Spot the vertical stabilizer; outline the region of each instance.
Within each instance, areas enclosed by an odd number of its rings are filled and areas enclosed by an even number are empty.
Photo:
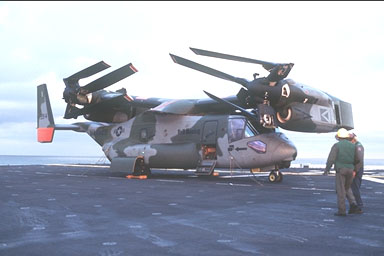
[[[52,142],[54,134],[55,126],[53,116],[46,84],[42,84],[37,87],[37,136],[38,142],[44,143],[48,143]]]

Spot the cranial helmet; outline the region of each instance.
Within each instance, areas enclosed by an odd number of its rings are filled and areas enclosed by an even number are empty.
[[[348,131],[344,128],[340,128],[337,133],[336,136],[336,138],[345,139],[349,139],[350,137],[350,135]]]

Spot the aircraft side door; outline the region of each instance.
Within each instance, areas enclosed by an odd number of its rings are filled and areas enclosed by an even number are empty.
[[[204,124],[202,136],[202,144],[206,145],[209,144],[216,144],[217,132],[217,128],[218,122],[216,121],[208,121],[204,123]]]
[[[214,120],[215,121],[207,121],[204,123],[201,141],[202,149],[203,154],[202,159],[216,159],[216,153],[217,135],[217,131],[218,121]]]

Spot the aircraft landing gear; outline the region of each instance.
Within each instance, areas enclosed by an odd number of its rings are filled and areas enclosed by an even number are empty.
[[[136,176],[145,175],[149,177],[151,175],[151,171],[149,167],[145,165],[144,160],[143,158],[137,158],[134,169],[133,175]]]
[[[145,168],[139,170],[135,170],[133,174],[135,176],[139,176],[144,175],[148,177],[151,176],[151,172],[150,168],[146,167],[143,167]]]
[[[283,179],[283,174],[278,170],[275,170],[271,171],[268,177],[268,180],[273,183],[276,182],[281,182]]]

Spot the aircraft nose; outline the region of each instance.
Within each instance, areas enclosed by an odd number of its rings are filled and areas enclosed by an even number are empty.
[[[288,142],[282,142],[277,148],[274,154],[275,156],[275,158],[279,159],[282,161],[292,161],[296,159],[297,154],[297,150],[295,146],[292,143]]]

